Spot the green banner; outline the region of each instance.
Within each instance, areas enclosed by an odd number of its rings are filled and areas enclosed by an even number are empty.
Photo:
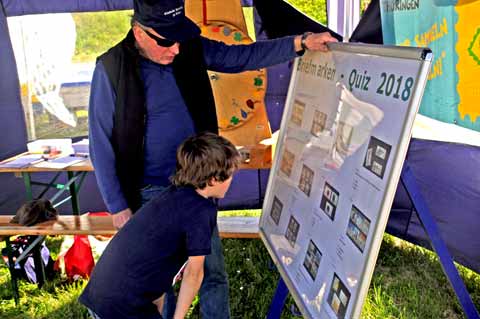
[[[388,44],[431,48],[434,54],[434,60],[427,85],[419,112],[424,115],[445,122],[480,131],[480,86],[477,82],[480,78],[480,1],[470,0],[457,1],[441,0],[380,0],[384,44]]]

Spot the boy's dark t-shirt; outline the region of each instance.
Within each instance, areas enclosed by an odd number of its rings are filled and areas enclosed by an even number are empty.
[[[159,313],[152,301],[160,297],[172,284],[173,277],[190,256],[200,256],[210,254],[212,233],[216,225],[217,210],[213,202],[201,196],[192,188],[178,188],[171,186],[140,209],[131,219],[113,238],[103,253],[95,267],[88,284],[78,300],[92,310],[103,319],[116,318],[158,318]]]

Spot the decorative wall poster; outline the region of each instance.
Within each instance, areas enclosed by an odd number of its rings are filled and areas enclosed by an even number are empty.
[[[480,11],[480,1],[476,0],[418,0],[414,1],[382,0],[380,4],[384,44],[424,47],[430,47],[435,57],[419,113],[441,121],[480,131],[480,110],[478,103],[480,92],[478,81],[480,74],[480,26],[478,22],[478,15]]]
[[[237,146],[254,145],[263,140],[271,137],[271,133],[266,111],[264,100],[267,82],[266,75],[266,69],[255,70],[232,74],[210,71],[208,71],[214,95],[217,113],[218,123],[220,134],[228,139]],[[252,43],[252,40],[247,35],[237,28],[227,23],[213,21],[206,25],[201,25],[202,35],[229,44],[235,45]]]
[[[342,44],[332,44],[330,52],[325,54],[308,52],[297,60],[291,82],[275,156],[260,222],[260,233],[283,278],[304,315],[309,318],[358,318],[368,289],[409,141],[411,129],[427,78],[431,57],[428,49],[422,49]]]

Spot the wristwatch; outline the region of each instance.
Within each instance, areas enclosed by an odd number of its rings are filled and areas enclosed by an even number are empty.
[[[304,32],[301,37],[301,47],[303,50],[307,50],[309,49],[306,44],[306,40],[308,36],[312,34],[312,32]]]

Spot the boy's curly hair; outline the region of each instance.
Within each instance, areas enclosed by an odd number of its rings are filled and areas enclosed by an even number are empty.
[[[178,147],[177,154],[176,172],[171,178],[172,183],[177,186],[191,186],[198,189],[204,189],[213,178],[217,181],[222,182],[228,179],[238,167],[240,160],[240,156],[234,145],[226,139],[218,135],[211,133],[202,133],[188,138]]]

